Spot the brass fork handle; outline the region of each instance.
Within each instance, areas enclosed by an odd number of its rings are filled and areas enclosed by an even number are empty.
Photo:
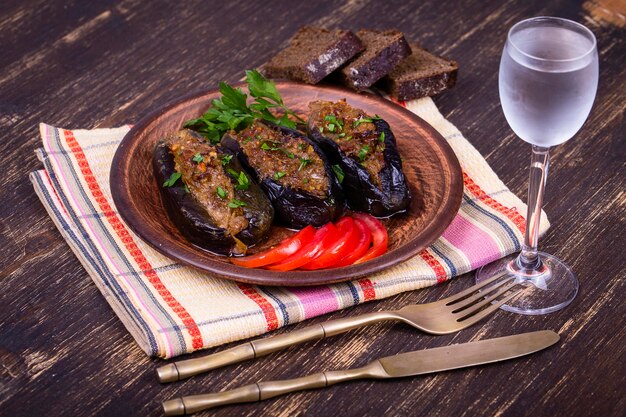
[[[332,320],[280,335],[254,340],[217,353],[198,358],[179,361],[166,365],[157,369],[157,374],[160,382],[165,383],[181,380],[192,376],[228,365],[260,357],[302,343],[336,335],[380,321],[398,319],[394,312],[381,311],[347,318]]]
[[[233,390],[199,395],[188,396],[165,401],[163,407],[166,416],[175,416],[189,414],[225,405],[260,401],[293,392],[309,389],[323,388],[343,381],[366,378],[382,378],[389,377],[377,360],[364,367],[355,369],[323,372],[289,380],[268,381],[247,385]]]

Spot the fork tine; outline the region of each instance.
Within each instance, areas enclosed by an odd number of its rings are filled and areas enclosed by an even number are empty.
[[[488,279],[465,290],[444,299],[440,300],[440,302],[445,302],[446,305],[450,305],[469,295],[473,293],[477,290],[484,287],[500,278],[508,272],[503,271]]]
[[[466,316],[462,318],[457,320],[466,327],[468,327],[476,323],[492,313],[496,311],[504,304],[523,291],[523,289],[519,289],[496,303],[474,315]]]
[[[463,299],[455,303],[450,304],[449,306],[455,309],[453,312],[454,313],[463,309],[464,308],[471,306],[471,304],[487,296],[503,286],[510,283],[516,279],[513,277],[509,277],[491,286],[484,289],[484,291],[478,292],[471,296]]]
[[[489,293],[493,292],[491,288],[487,291],[475,295],[471,298],[479,298],[482,296],[484,299],[474,304],[469,303],[462,306],[451,312],[453,313],[462,314],[466,316],[470,315],[477,311],[484,306],[488,304],[492,301],[496,299],[507,292],[513,287],[519,283],[513,281],[499,290],[495,294],[489,295]]]

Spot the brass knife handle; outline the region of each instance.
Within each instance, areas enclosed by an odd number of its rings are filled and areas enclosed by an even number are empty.
[[[289,393],[308,389],[323,388],[344,381],[365,378],[384,378],[389,377],[377,360],[363,367],[355,369],[323,372],[289,380],[269,381],[248,385],[229,391],[189,396],[166,401],[162,404],[166,416],[175,416],[189,414],[224,405],[260,401]]]
[[[297,344],[343,333],[375,322],[397,318],[393,312],[384,311],[365,314],[360,316],[343,318],[329,321],[279,335],[251,341],[226,350],[202,357],[174,362],[157,369],[157,374],[160,382],[165,383],[180,380],[231,364],[261,357]]]

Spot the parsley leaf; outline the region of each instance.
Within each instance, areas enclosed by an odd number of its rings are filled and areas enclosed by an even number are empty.
[[[163,187],[170,187],[174,186],[177,181],[181,178],[182,174],[178,172],[173,172],[169,178],[163,183]]]
[[[203,157],[200,153],[196,153],[193,157],[192,160],[197,163],[203,162]]]
[[[242,190],[247,190],[249,187],[250,183],[249,179],[245,173],[246,172],[242,171],[238,172],[231,168],[230,167],[227,171],[237,182],[239,184],[235,185],[235,189]]]
[[[380,143],[384,143],[385,137],[385,133],[383,132],[382,131],[378,139],[378,140]]]
[[[233,208],[237,208],[242,207],[247,205],[242,201],[233,198],[228,204],[228,207]]]
[[[332,169],[340,184],[341,183],[342,183],[345,176],[345,175],[340,165],[332,165]]]
[[[273,177],[274,177],[275,180],[278,180],[286,175],[286,173],[281,171],[279,171],[275,173]]]
[[[222,187],[218,186],[216,190],[217,195],[222,199],[226,199],[228,195],[228,192],[224,189]]]
[[[239,88],[235,88],[223,81],[219,85],[221,97],[212,101],[212,105],[201,117],[184,122],[183,127],[191,129],[203,135],[213,143],[219,143],[224,133],[231,130],[240,131],[247,127],[256,119],[263,119],[279,125],[295,129],[296,123],[292,118],[301,123],[305,122],[294,112],[286,107],[273,81],[267,79],[257,71],[246,71],[246,81],[248,85],[248,91],[254,102],[248,105],[248,95]],[[275,109],[281,110],[282,115],[278,117],[271,112]]]

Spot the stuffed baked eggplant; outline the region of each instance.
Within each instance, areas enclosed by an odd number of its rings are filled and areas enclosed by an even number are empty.
[[[222,139],[222,145],[236,152],[244,165],[269,198],[274,208],[277,221],[290,228],[302,228],[308,225],[321,226],[336,219],[343,213],[345,206],[345,199],[338,181],[332,173],[331,167],[320,148],[313,141],[297,131],[256,120],[252,125],[237,133],[226,134]]]
[[[157,145],[153,157],[153,166],[167,214],[183,235],[193,243],[212,252],[228,255],[245,253],[247,246],[252,245],[264,238],[269,231],[273,218],[273,209],[267,197],[247,175],[234,155],[227,150],[210,144],[200,135],[192,131],[184,129],[163,140]]]
[[[308,135],[317,143],[327,155],[337,175],[342,179],[341,184],[351,209],[366,212],[378,217],[386,217],[406,211],[410,204],[411,197],[405,176],[402,169],[402,162],[398,152],[395,138],[388,123],[379,117],[367,115],[364,111],[349,106],[344,99],[336,102],[318,101],[309,104],[310,116],[308,123]]]

